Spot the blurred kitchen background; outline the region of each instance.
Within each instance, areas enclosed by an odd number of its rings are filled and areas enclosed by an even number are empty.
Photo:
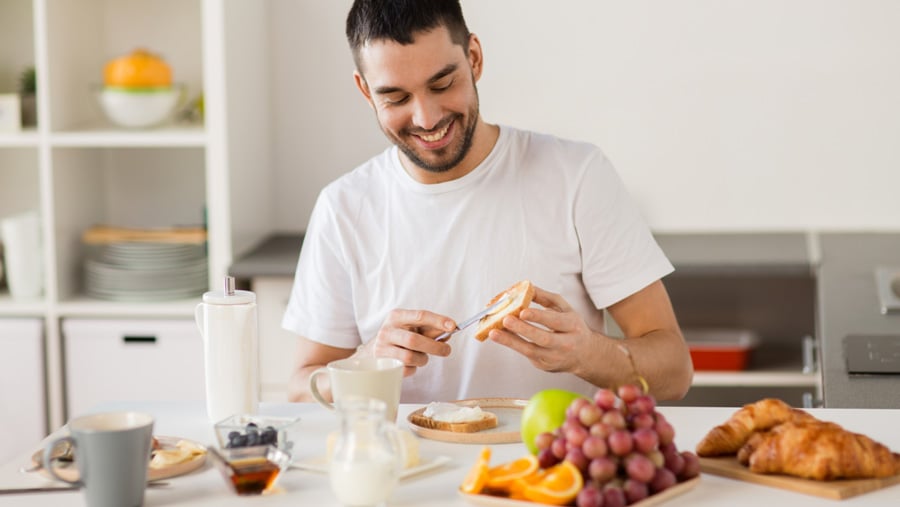
[[[320,188],[388,145],[355,85],[343,25],[351,0],[3,0],[0,4],[0,219],[38,216],[38,294],[18,298],[0,281],[0,341],[7,352],[0,361],[0,434],[37,437],[96,403],[117,399],[195,399],[203,397],[200,339],[192,315],[203,289],[220,288],[223,275],[231,274],[259,297],[263,399],[283,400],[294,344],[279,324],[306,223]],[[483,117],[489,121],[597,143],[614,163],[679,271],[666,280],[684,329],[728,368],[699,369],[688,403],[734,405],[773,394],[799,405],[900,407],[900,383],[890,370],[897,362],[900,324],[890,283],[900,269],[900,197],[900,3],[889,0],[620,1],[461,0],[470,29],[482,39],[486,70],[478,85]],[[171,122],[145,130],[111,126],[93,94],[105,62],[138,47],[146,47],[165,57],[188,99]],[[157,288],[164,297],[149,297],[138,273],[121,281],[96,260],[123,257],[143,271],[162,262],[121,245],[99,254],[89,237],[100,227],[141,235],[202,230],[203,252],[196,249],[196,235],[168,259],[207,266],[185,286]],[[30,67],[36,68],[36,123],[10,122],[12,108],[26,105],[21,76]],[[861,346],[879,365],[847,364]],[[164,363],[172,378],[147,380]],[[0,459],[12,444],[0,440]]]

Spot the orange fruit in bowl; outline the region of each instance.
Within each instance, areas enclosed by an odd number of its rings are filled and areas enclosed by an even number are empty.
[[[538,459],[535,455],[529,454],[521,458],[490,468],[487,481],[486,486],[491,489],[509,490],[512,483],[517,480],[526,478],[534,474],[538,471],[539,465]]]
[[[546,473],[539,481],[525,485],[521,493],[525,499],[535,502],[553,505],[566,505],[574,500],[584,485],[582,474],[578,468],[568,461],[563,461],[558,464],[546,469]]]
[[[460,486],[460,490],[465,493],[472,494],[478,494],[483,490],[489,478],[491,452],[490,448],[485,446],[482,449],[477,460],[464,479]]]
[[[524,495],[524,490],[530,485],[538,483],[546,477],[549,473],[548,469],[539,469],[527,476],[514,479],[507,487],[506,490],[510,499],[521,500],[528,500]]]
[[[139,48],[126,55],[111,60],[104,66],[104,84],[109,87],[136,88],[152,88],[169,87],[172,83],[172,74],[171,67],[159,56],[144,49]]]

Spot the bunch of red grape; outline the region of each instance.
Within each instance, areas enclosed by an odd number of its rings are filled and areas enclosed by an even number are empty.
[[[553,432],[540,433],[535,439],[540,467],[547,468],[565,460],[580,468],[586,483],[576,499],[576,507],[620,507],[638,502],[645,498],[698,475],[700,468],[698,457],[690,451],[679,452],[674,441],[674,428],[656,408],[655,399],[636,385],[622,385],[616,391],[601,389],[596,392],[592,401],[586,398],[577,398],[567,407],[565,423]]]

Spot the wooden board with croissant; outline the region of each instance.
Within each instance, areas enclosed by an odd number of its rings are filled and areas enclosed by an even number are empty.
[[[727,421],[709,431],[697,446],[703,472],[781,488],[833,499],[847,498],[900,483],[900,455],[866,436],[848,431],[835,423],[819,420],[805,411],[794,408],[780,400],[769,398],[744,406]]]

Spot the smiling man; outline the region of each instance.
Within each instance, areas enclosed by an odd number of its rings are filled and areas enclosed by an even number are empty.
[[[596,146],[485,122],[480,115],[476,83],[482,75],[484,61],[480,39],[468,30],[457,0],[356,0],[348,14],[346,32],[356,66],[354,80],[392,146],[326,187],[320,195],[309,222],[283,327],[300,335],[290,399],[309,401],[308,375],[320,366],[355,353],[398,358],[406,364],[402,401],[423,402],[490,396],[529,397],[538,390],[554,387],[590,394],[599,386],[615,386],[644,377],[656,398],[681,398],[690,386],[692,371],[689,355],[661,278],[672,270],[611,164]],[[525,278],[536,284],[535,305],[503,320],[505,328],[492,331],[485,343],[472,339],[470,329],[444,343],[433,339],[482,308],[493,295]],[[623,331],[623,341],[606,335],[605,308]]]

